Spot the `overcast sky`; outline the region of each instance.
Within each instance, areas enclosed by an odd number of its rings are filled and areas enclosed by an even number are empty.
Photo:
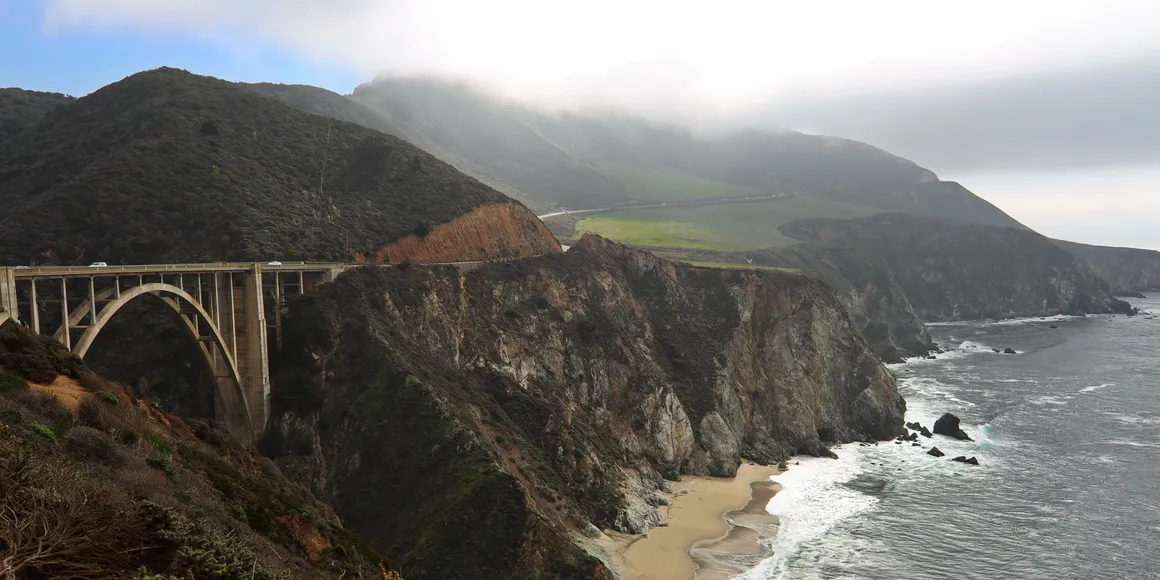
[[[912,159],[947,178],[954,178],[1045,234],[1088,242],[1160,248],[1160,90],[1160,0],[1051,1],[825,0],[778,1],[587,0],[583,2],[537,0],[45,0],[42,26],[47,37],[63,37],[74,32],[188,38],[240,55],[273,44],[317,66],[349,70],[367,79],[381,72],[440,74],[472,79],[514,97],[563,106],[595,102],[620,105],[659,117],[766,124],[861,139]]]

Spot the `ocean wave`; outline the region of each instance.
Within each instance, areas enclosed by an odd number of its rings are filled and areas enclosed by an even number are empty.
[[[1112,383],[1106,383],[1101,385],[1091,386],[1087,386],[1082,388],[1077,392],[1082,393],[1087,393],[1096,391],[1110,387],[1115,385]]]
[[[958,321],[940,322],[929,322],[924,324],[929,327],[946,327],[961,326],[968,327],[1018,325],[1045,322],[1055,322],[1066,321],[1081,318],[1073,315],[1054,315],[1045,317],[1030,317],[993,320]]]
[[[1028,400],[1029,403],[1034,405],[1043,406],[1047,405],[1060,406],[1066,405],[1074,397],[1070,396],[1046,395],[1044,396],[1036,397]]]
[[[770,478],[782,485],[782,489],[770,500],[766,510],[780,519],[780,525],[777,536],[771,541],[774,554],[740,577],[751,580],[761,580],[780,577],[791,560],[805,544],[819,540],[828,534],[838,523],[872,509],[878,503],[878,499],[845,486],[863,471],[859,459],[861,448],[854,444],[836,448],[839,459],[803,457],[786,472]]]
[[[1137,415],[1130,415],[1107,413],[1105,413],[1122,423],[1129,425],[1160,425],[1160,417],[1145,417]]]
[[[952,403],[954,408],[969,407],[976,407],[975,403],[956,397],[956,389],[931,377],[908,377],[901,380],[899,384],[900,390],[908,402],[907,419],[911,421],[918,421],[923,422],[935,420],[947,411],[947,405],[941,405],[942,409],[938,411],[939,403],[946,402]]]
[[[1127,440],[1120,440],[1109,440],[1105,442],[1105,444],[1116,445],[1120,445],[1141,448],[1145,448],[1156,449],[1160,448],[1160,442],[1137,441]]]

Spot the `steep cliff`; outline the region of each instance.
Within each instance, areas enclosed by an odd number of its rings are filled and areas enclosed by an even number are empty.
[[[1057,240],[1052,240],[1058,245],[1082,260],[1108,282],[1114,292],[1160,291],[1160,252],[1153,250],[1097,246]]]
[[[945,223],[902,214],[882,214],[857,220],[804,220],[783,226],[782,231],[814,248],[848,248],[888,265],[895,280],[916,312],[924,321],[939,321],[1048,315],[1062,313],[1095,313],[1128,312],[1130,305],[1111,296],[1109,285],[1086,265],[1039,234],[1021,229]]]
[[[600,553],[580,535],[597,533],[590,525],[640,533],[659,520],[653,493],[682,474],[731,475],[744,457],[769,463],[795,453],[825,454],[827,442],[890,438],[901,429],[904,406],[891,374],[880,364],[829,288],[816,276],[784,272],[748,272],[697,268],[668,262],[588,235],[568,253],[490,265],[463,275],[450,266],[354,270],[289,306],[284,347],[275,359],[274,419],[262,446],[288,472],[334,502],[345,523],[399,564],[406,578],[609,578]]]
[[[800,245],[791,247],[746,253],[755,263],[817,271],[835,291],[837,296],[876,353],[886,362],[897,362],[903,358],[928,353],[934,346],[928,331],[903,290],[898,284],[890,267],[884,260],[871,257],[852,248],[831,248]]]

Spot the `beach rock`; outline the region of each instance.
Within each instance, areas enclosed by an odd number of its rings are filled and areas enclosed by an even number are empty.
[[[936,360],[937,358],[937,357],[933,355],[930,355],[926,356],[926,359],[931,360]]]
[[[787,463],[784,461],[780,461],[778,464],[778,469],[782,471],[784,471],[788,469]]]
[[[956,416],[950,413],[946,413],[935,422],[933,433],[951,437],[956,439],[969,441],[973,440],[960,428],[960,419]]]
[[[600,529],[590,522],[587,522],[583,528],[584,535],[590,538],[598,538],[603,535]]]
[[[927,438],[931,438],[934,436],[933,435],[929,429],[924,426],[925,427],[922,427],[920,432],[922,436],[926,437]]]
[[[1017,354],[1017,351],[1012,348],[1007,348],[1002,352],[1005,354]]]
[[[915,432],[911,432],[913,433],[910,433],[907,439],[909,441],[914,442],[918,441],[919,433]]]
[[[1000,349],[994,348],[992,349],[994,353],[1001,353],[1002,351]]]
[[[911,446],[916,447],[921,447],[921,444],[916,442],[915,442],[911,444],[913,445]]]
[[[936,447],[932,447],[927,453],[929,455],[936,457],[943,457],[945,454],[942,452]]]
[[[917,431],[921,429],[921,424],[917,422],[909,422],[905,424],[905,428],[912,430]]]
[[[978,466],[979,462],[976,457],[972,456],[972,457],[966,460],[966,463],[972,465]]]
[[[901,445],[903,441],[899,440],[894,442],[894,443],[898,445]]]

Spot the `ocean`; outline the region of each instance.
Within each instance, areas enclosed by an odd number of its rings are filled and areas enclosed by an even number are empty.
[[[1115,316],[1065,317],[931,326],[935,341],[950,351],[933,360],[915,360],[892,366],[907,402],[907,419],[930,427],[945,411],[957,414],[974,442],[961,442],[945,437],[919,438],[922,448],[885,442],[868,448],[857,444],[837,447],[838,460],[806,458],[775,480],[784,486],[767,508],[782,520],[771,556],[742,577],[748,580],[792,579],[955,580],[1029,579],[1160,579],[1160,294],[1132,303],[1156,314],[1155,318]],[[982,465],[975,467],[948,461],[956,455],[976,456]],[[926,455],[932,444],[947,454],[942,459]],[[1009,347],[1019,351],[1016,355],[994,353]]]

